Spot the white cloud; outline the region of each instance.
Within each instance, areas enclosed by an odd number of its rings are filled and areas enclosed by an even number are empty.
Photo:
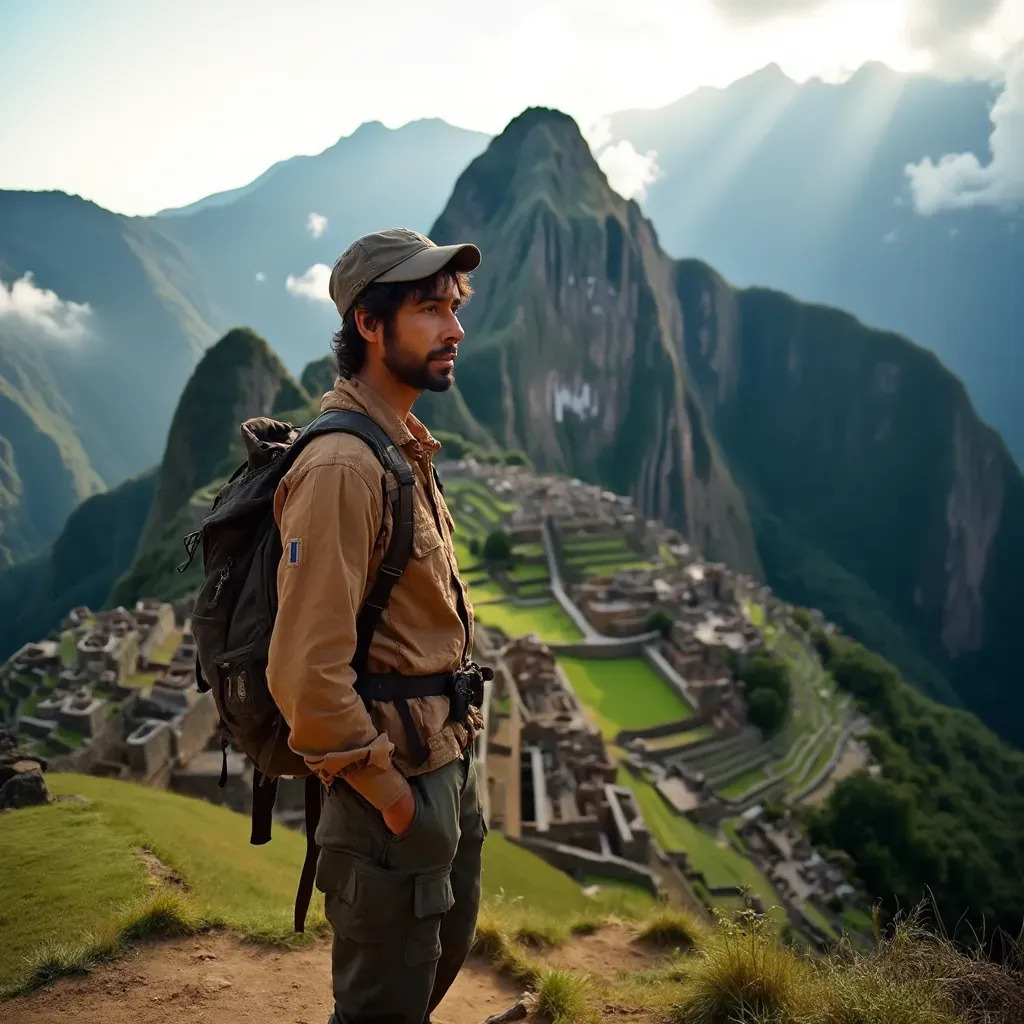
[[[945,154],[935,164],[929,156],[905,167],[918,213],[928,216],[943,210],[987,205],[1010,209],[1024,202],[1024,46],[1018,46],[1007,63],[1003,90],[989,114],[993,127],[989,142],[991,156],[987,164],[982,164],[973,153]]]
[[[597,158],[597,162],[606,175],[611,187],[626,199],[645,199],[647,186],[656,180],[662,175],[657,163],[657,150],[650,150],[645,154],[640,154],[628,140],[622,140],[602,150]]]
[[[330,303],[329,284],[331,273],[331,268],[324,264],[318,263],[311,266],[299,277],[288,275],[286,282],[286,289],[293,295],[303,296],[315,300]]]
[[[255,278],[256,282],[261,283],[266,280],[266,274],[261,271],[255,274]]]
[[[318,213],[310,212],[307,218],[306,229],[314,238],[320,238],[328,224],[328,219],[324,216]]]
[[[8,288],[0,279],[0,319],[11,318],[35,327],[45,336],[54,340],[65,342],[79,341],[85,337],[89,328],[88,321],[92,314],[90,304],[61,300],[54,291],[40,288],[34,283],[32,272],[27,272]]]

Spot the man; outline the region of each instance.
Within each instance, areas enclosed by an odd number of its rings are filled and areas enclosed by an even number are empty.
[[[426,1021],[454,980],[472,944],[480,894],[481,847],[486,832],[472,757],[473,736],[483,723],[477,707],[462,708],[446,694],[363,702],[352,663],[357,643],[356,620],[394,530],[380,464],[366,443],[350,434],[332,433],[311,440],[282,480],[274,500],[284,553],[277,572],[278,609],[269,655],[268,686],[290,729],[289,744],[327,786],[317,840],[321,848],[316,877],[334,933],[332,964],[335,1005],[332,1024]],[[422,391],[445,392],[452,384],[454,363],[464,334],[457,313],[471,292],[467,276],[481,261],[473,244],[441,247],[409,229],[392,229],[361,237],[340,257],[331,274],[330,294],[343,320],[333,344],[338,373],[335,389],[322,398],[321,408],[364,411],[381,427],[415,472],[412,552],[382,614],[367,657],[367,679],[388,678],[396,694],[430,676],[448,681],[473,650],[473,617],[451,544],[453,524],[433,474],[432,458],[440,446],[410,410]]]

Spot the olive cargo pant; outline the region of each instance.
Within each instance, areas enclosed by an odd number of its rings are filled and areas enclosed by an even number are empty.
[[[379,812],[340,779],[327,791],[317,837],[321,850],[317,870],[317,887],[325,893],[325,911],[334,931],[332,968],[335,1009],[330,1024],[422,1024],[445,995],[465,961],[473,941],[480,898],[481,849],[486,831],[477,786],[477,772],[470,748],[462,758],[432,772],[409,778],[417,804],[411,827],[399,838],[388,831]]]

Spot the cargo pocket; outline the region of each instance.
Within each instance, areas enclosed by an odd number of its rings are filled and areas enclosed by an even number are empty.
[[[359,943],[377,944],[392,941],[408,929],[413,916],[414,902],[413,879],[408,876],[374,867],[343,852],[322,849],[318,861],[315,884],[325,895],[325,914],[339,937]]]
[[[406,963],[410,966],[435,960],[441,956],[440,929],[442,918],[454,905],[454,897],[450,881],[450,866],[439,870],[415,876],[413,907],[415,919],[410,930],[406,945]]]

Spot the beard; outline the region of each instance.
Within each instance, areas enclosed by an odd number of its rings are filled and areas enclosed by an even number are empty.
[[[430,361],[436,358],[453,355],[454,348],[446,346],[431,351],[425,359],[403,349],[397,338],[389,331],[385,331],[384,340],[383,364],[398,381],[406,386],[419,391],[429,391],[437,393],[447,391],[455,382],[454,368],[436,372],[430,370]]]

